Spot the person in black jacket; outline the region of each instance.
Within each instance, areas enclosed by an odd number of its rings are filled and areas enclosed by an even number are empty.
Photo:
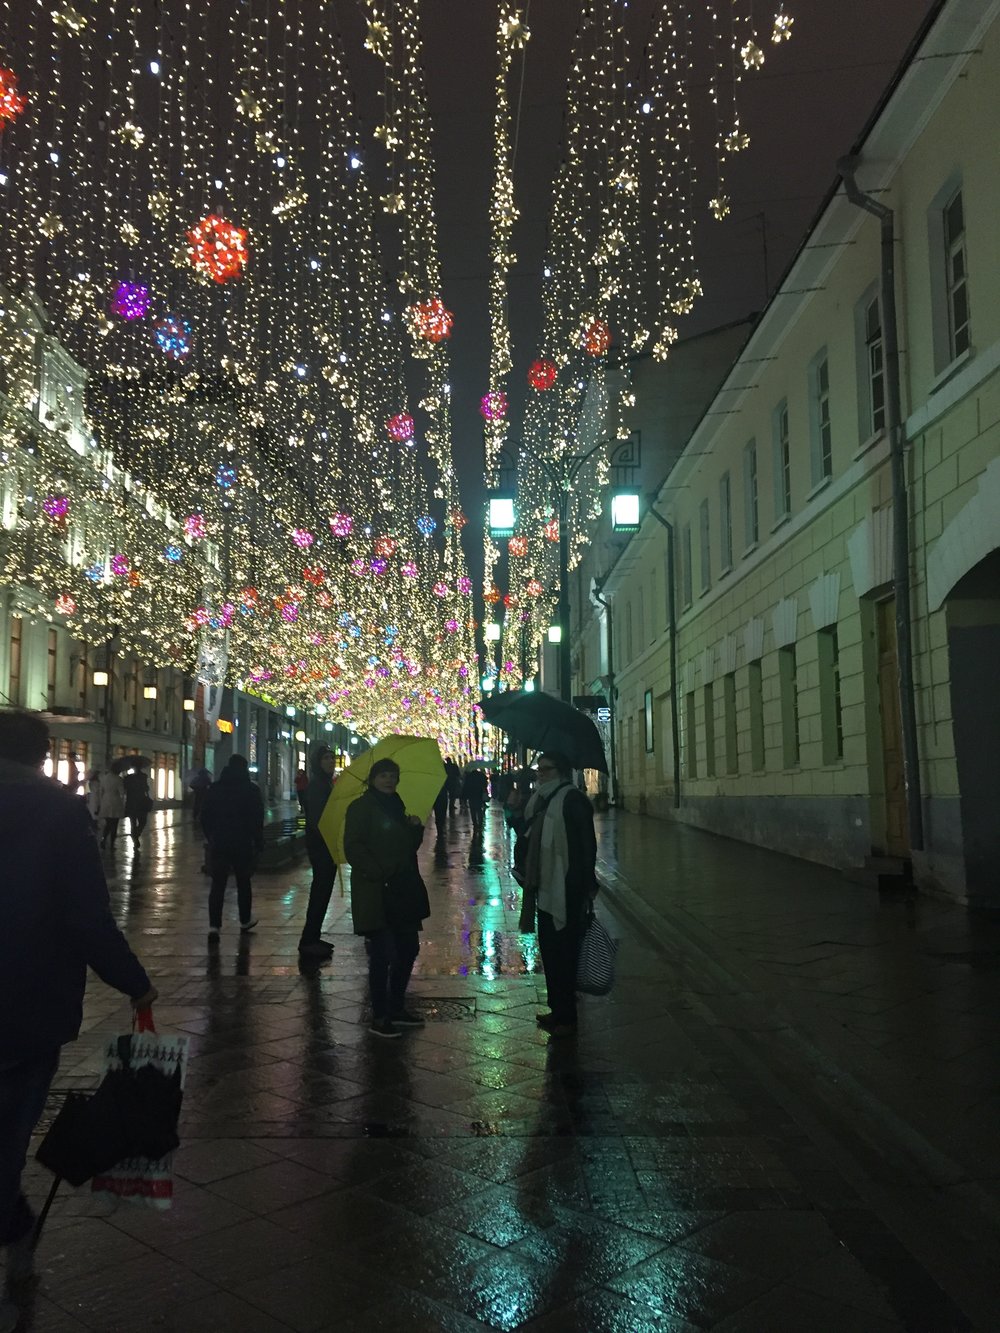
[[[329,747],[322,745],[313,750],[310,761],[311,777],[302,799],[306,823],[305,838],[307,851],[312,869],[312,878],[305,922],[298,948],[301,955],[327,959],[333,952],[333,945],[321,938],[322,926],[330,900],[337,873],[337,866],[319,829],[319,822],[333,788],[335,768],[335,756]]]
[[[129,997],[137,1008],[151,1006],[157,991],[112,918],[106,881],[93,828],[83,803],[40,772],[50,745],[47,727],[37,714],[10,712],[0,714],[0,846],[4,847],[0,900],[0,1244],[7,1246],[6,1297],[16,1297],[32,1272],[32,1214],[19,1186],[30,1137],[41,1114],[62,1046],[79,1035],[88,965],[107,984]],[[18,1311],[12,1299],[0,1303],[0,1328],[16,1327]]]
[[[146,825],[152,805],[148,774],[141,768],[136,768],[126,773],[122,779],[125,792],[125,815],[130,819],[130,834],[135,852],[139,852],[141,835]]]
[[[538,787],[525,805],[517,788],[507,797],[513,826],[522,838],[517,877],[524,887],[520,931],[534,930],[536,910],[539,946],[546,978],[550,1013],[537,1015],[538,1025],[557,1038],[574,1035],[577,1025],[576,968],[587,919],[598,888],[596,876],[596,840],[592,807],[586,796],[572,785],[572,768],[564,756],[544,752],[537,761]]]
[[[463,803],[467,803],[471,815],[474,835],[482,834],[484,818],[488,795],[488,781],[486,773],[477,768],[468,767],[463,777],[462,796]]]
[[[234,875],[237,887],[240,928],[243,933],[253,930],[258,920],[252,916],[252,893],[251,878],[256,857],[263,844],[264,805],[259,787],[250,781],[247,758],[234,754],[216,781],[206,792],[202,814],[202,825],[208,844],[208,861],[211,877],[209,904],[209,941],[218,941],[226,887],[230,871]]]

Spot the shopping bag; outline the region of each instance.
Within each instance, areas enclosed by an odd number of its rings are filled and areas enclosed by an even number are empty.
[[[618,943],[609,933],[595,913],[591,912],[582,941],[577,965],[576,988],[579,992],[596,996],[604,996],[610,993],[615,979],[615,959]]]
[[[93,1100],[103,1099],[112,1120],[119,1117],[126,1127],[127,1154],[93,1177],[92,1192],[105,1193],[159,1209],[171,1207],[173,1196],[172,1158],[179,1141],[177,1129],[188,1057],[188,1038],[158,1035],[146,1013],[140,1013],[137,1032],[109,1041],[105,1051],[105,1077]]]

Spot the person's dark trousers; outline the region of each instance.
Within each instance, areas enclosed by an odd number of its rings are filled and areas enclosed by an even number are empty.
[[[306,846],[312,870],[312,878],[304,927],[299,945],[314,944],[320,940],[324,920],[332,894],[337,872],[337,867],[321,835],[315,830],[306,830]]]
[[[472,822],[474,829],[481,829],[484,823],[485,809],[485,801],[470,801],[470,809]]]
[[[106,817],[104,821],[104,827],[101,842],[101,847],[106,846],[109,841],[113,848],[117,839],[120,820],[118,817]]]
[[[148,811],[144,811],[129,815],[131,836],[133,840],[138,840],[147,824],[148,816]]]
[[[577,1023],[576,973],[583,932],[581,928],[568,925],[557,931],[551,914],[540,910],[538,914],[538,940],[547,986],[548,1003],[556,1023],[572,1025]]]
[[[369,978],[373,1018],[378,1020],[401,1012],[404,1006],[406,990],[419,949],[419,939],[417,930],[402,931],[385,928],[367,934],[369,961]]]
[[[228,876],[232,872],[236,881],[240,923],[251,921],[252,907],[252,891],[251,880],[254,859],[252,853],[233,853],[221,850],[211,850],[209,856],[211,883],[209,902],[210,928],[220,929],[222,924],[222,914]]]
[[[21,1190],[20,1183],[31,1135],[43,1111],[50,1084],[58,1065],[59,1051],[48,1050],[29,1060],[13,1063],[0,1063],[0,1245],[15,1244],[29,1233],[34,1223],[33,1215]]]

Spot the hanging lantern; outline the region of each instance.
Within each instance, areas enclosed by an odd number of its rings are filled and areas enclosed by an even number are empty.
[[[110,561],[110,569],[113,575],[121,577],[128,575],[130,571],[130,567],[128,559],[124,554],[115,554]]]
[[[506,608],[510,609],[516,607],[518,603],[518,599],[515,595],[507,593],[503,598],[503,603]]]
[[[435,297],[428,300],[416,303],[407,308],[406,315],[411,327],[417,336],[431,343],[439,343],[450,338],[454,321],[454,317],[439,298]]]
[[[220,464],[217,469],[215,475],[215,481],[221,490],[229,490],[236,484],[237,478],[237,472],[234,466],[226,464]]]
[[[446,582],[438,581],[433,586],[433,593],[440,598],[446,597],[450,591]]]
[[[350,535],[353,527],[353,519],[349,514],[343,513],[337,513],[329,519],[329,523],[333,536],[340,538],[345,538]]]
[[[409,414],[399,413],[390,418],[386,423],[386,429],[391,439],[398,443],[405,443],[413,439],[414,431],[414,420]]]
[[[192,348],[192,330],[190,324],[177,315],[168,315],[158,322],[153,329],[154,338],[161,351],[171,360],[183,361],[190,355]]]
[[[183,549],[172,542],[164,547],[163,552],[164,558],[170,563],[175,564],[180,562],[183,557]]]
[[[369,566],[371,573],[377,576],[385,573],[387,568],[387,560],[380,558],[376,558],[370,562]]]
[[[611,332],[607,323],[599,319],[593,319],[586,324],[581,334],[581,343],[586,354],[593,357],[599,357],[605,355],[611,344]]]
[[[8,68],[0,67],[0,127],[6,124],[11,124],[24,110],[27,104],[27,97],[17,92],[18,75]]]
[[[186,233],[189,244],[188,254],[192,265],[197,273],[206,279],[222,284],[241,275],[248,261],[247,232],[237,227],[224,218],[214,214],[208,216]]]
[[[296,623],[299,617],[299,608],[297,604],[293,603],[286,603],[281,608],[280,614],[285,621],[289,623]]]
[[[511,555],[518,558],[523,557],[528,554],[529,544],[527,538],[521,535],[510,538],[508,542],[508,550]]]
[[[491,423],[501,421],[506,417],[508,409],[508,400],[506,394],[500,391],[487,393],[480,401],[480,413],[487,422]]]
[[[150,291],[145,285],[123,281],[116,286],[109,307],[111,314],[128,322],[143,319],[149,312],[152,302]]]
[[[544,358],[534,360],[529,368],[527,377],[530,387],[538,391],[545,391],[551,388],[556,382],[558,371],[556,364],[551,360]]]
[[[307,582],[319,587],[324,581],[325,577],[325,573],[323,569],[319,567],[312,567],[306,566],[303,570],[303,579]]]

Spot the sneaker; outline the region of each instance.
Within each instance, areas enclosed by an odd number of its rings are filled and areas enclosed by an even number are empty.
[[[386,1018],[384,1019],[373,1019],[369,1027],[369,1032],[373,1035],[385,1038],[397,1038],[402,1035],[392,1020]]]
[[[254,918],[245,923],[241,922],[240,925],[240,930],[243,934],[251,931],[258,925],[258,918]]]
[[[415,1012],[404,1009],[393,1014],[391,1018],[392,1024],[399,1027],[419,1027],[425,1025],[425,1019]]]
[[[334,946],[326,941],[320,940],[311,942],[301,943],[298,946],[298,952],[302,955],[312,957],[317,957],[328,958],[334,953]]]

